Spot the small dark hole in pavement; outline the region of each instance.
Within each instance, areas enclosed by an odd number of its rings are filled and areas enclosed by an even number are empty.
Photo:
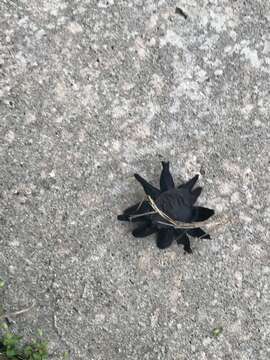
[[[62,217],[62,220],[65,221],[66,221],[68,217],[68,213],[66,212],[65,211]]]
[[[175,13],[181,16],[185,19],[187,19],[188,16],[187,15],[181,8],[177,7],[176,6]]]
[[[204,168],[202,167],[201,166],[200,173],[201,175],[205,175],[205,173],[206,173]]]

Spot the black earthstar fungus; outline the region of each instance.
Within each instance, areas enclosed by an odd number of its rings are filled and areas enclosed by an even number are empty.
[[[210,239],[210,236],[202,230],[199,226],[203,222],[210,218],[215,212],[211,209],[194,205],[202,191],[201,187],[194,188],[199,176],[195,176],[187,182],[175,188],[174,181],[169,169],[169,162],[162,162],[163,167],[160,178],[160,190],[150,184],[139,175],[135,174],[135,178],[143,187],[146,195],[146,199],[124,210],[123,214],[118,216],[118,220],[123,221],[140,222],[139,226],[132,231],[133,237],[145,237],[157,232],[157,245],[160,249],[164,249],[170,246],[174,239],[180,244],[184,245],[184,250],[189,253],[192,253],[189,236],[205,239]],[[196,222],[200,223],[196,228]]]

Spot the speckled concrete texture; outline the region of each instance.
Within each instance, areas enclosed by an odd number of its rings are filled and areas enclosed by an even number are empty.
[[[270,360],[269,231],[270,227],[269,164],[270,141],[269,130],[270,100],[270,2],[266,0],[128,0],[0,0],[0,276],[6,280],[6,287],[0,294],[6,309],[12,311],[36,303],[31,311],[15,319],[15,326],[28,337],[41,327],[49,340],[51,359],[60,360],[64,351],[69,351],[71,360]],[[131,226],[117,222],[116,217],[126,206],[142,199],[143,191],[132,176],[136,171],[157,185],[161,160],[170,160],[176,182],[201,172],[200,182],[205,188],[200,202],[229,217],[233,222],[213,231],[211,240],[192,240],[193,255],[184,254],[183,249],[175,244],[166,251],[157,250],[154,237],[135,239],[130,234]],[[211,335],[212,328],[223,326],[223,333],[217,339]],[[187,18],[175,12],[176,7],[182,8]]]

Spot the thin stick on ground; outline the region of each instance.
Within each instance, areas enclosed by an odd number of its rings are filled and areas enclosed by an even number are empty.
[[[32,305],[26,308],[24,308],[20,310],[13,312],[5,313],[0,316],[0,320],[3,319],[8,318],[12,318],[12,317],[20,315],[30,311],[35,305],[35,301]]]
[[[188,223],[175,220],[172,219],[166,214],[159,209],[152,198],[148,194],[147,199],[149,203],[155,212],[159,214],[166,222],[159,221],[161,224],[174,227],[174,228],[189,229],[196,228],[202,226],[210,227],[214,228],[225,224],[231,221],[227,218],[224,218],[213,222],[209,222],[208,220],[196,222]]]
[[[150,211],[152,212],[148,212],[135,215],[131,215],[129,218],[131,221],[136,218],[142,217],[144,216],[151,215],[156,213],[156,211]]]

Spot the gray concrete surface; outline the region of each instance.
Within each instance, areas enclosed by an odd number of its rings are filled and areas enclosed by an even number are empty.
[[[21,309],[36,300],[36,305],[31,311],[16,319],[16,327],[28,337],[41,327],[49,340],[52,359],[61,359],[64,351],[70,351],[70,359],[79,360],[189,360],[266,360],[270,359],[269,244],[270,201],[269,191],[270,39],[270,2],[266,0],[187,0],[171,1],[131,0],[127,1],[107,0],[0,0],[0,13],[0,276],[6,280],[6,287],[0,297],[7,310]],[[181,181],[201,171],[204,193],[201,202],[232,218],[233,223],[215,231],[211,241],[193,240],[194,255],[188,256],[176,244],[166,251],[158,251],[153,237],[141,240],[132,238],[129,225],[116,222],[116,215],[128,205],[142,197],[142,191],[131,175],[136,171],[157,184],[161,159],[170,159],[175,180]],[[217,339],[211,336],[212,328],[223,326],[223,332]],[[174,12],[177,5],[185,11],[187,19]]]

